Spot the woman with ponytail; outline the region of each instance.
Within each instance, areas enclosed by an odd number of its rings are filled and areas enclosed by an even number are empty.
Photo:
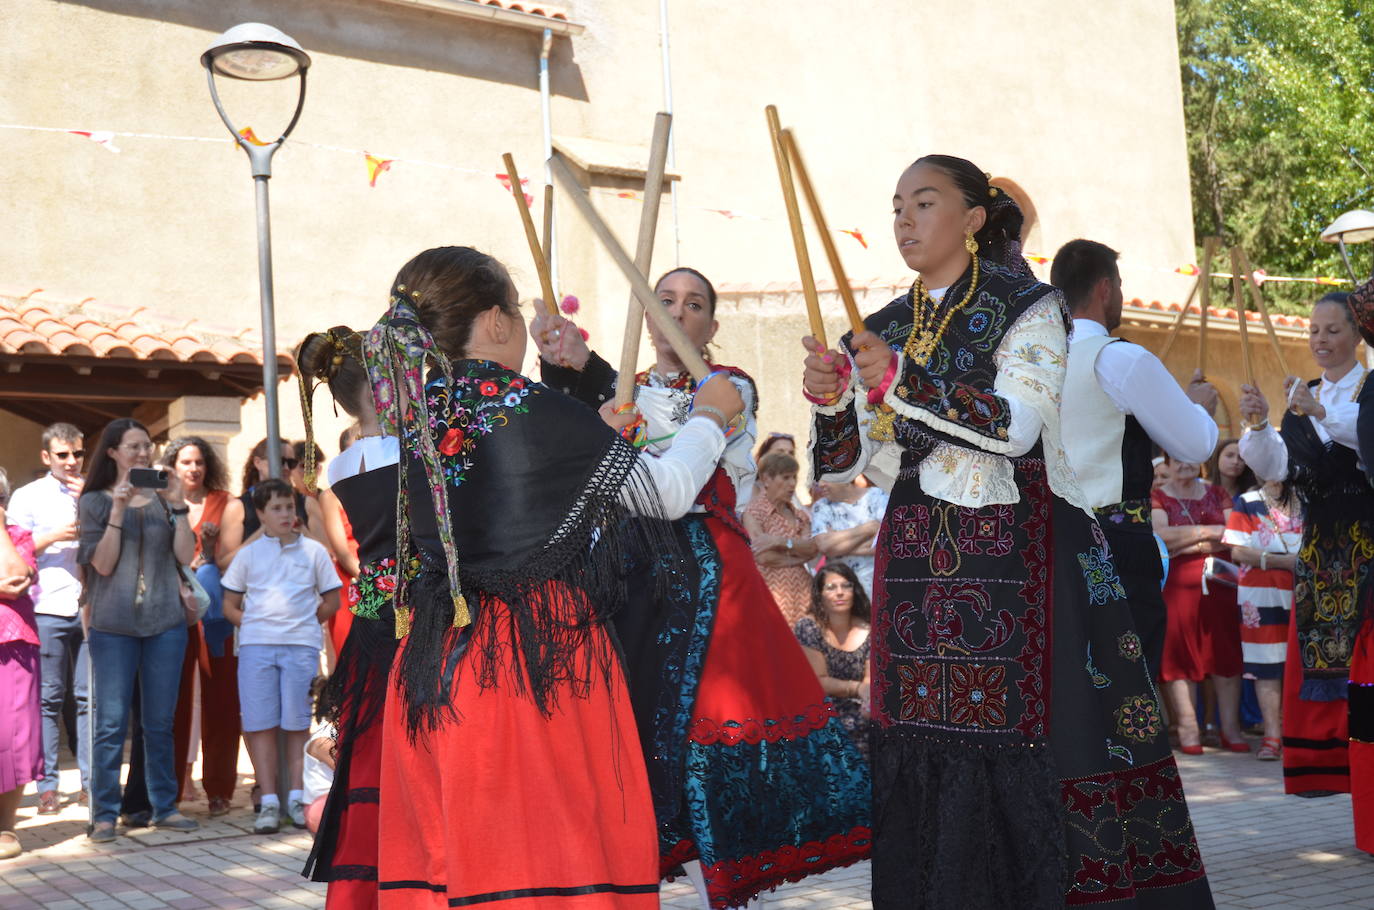
[[[346,602],[352,618],[334,670],[322,690],[315,713],[335,729],[334,779],[306,871],[313,880],[329,882],[326,908],[371,908],[377,905],[378,811],[382,742],[382,713],[386,683],[396,649],[391,592],[380,582],[395,565],[396,502],[400,448],[396,437],[382,434],[363,358],[361,336],[345,325],[307,335],[295,355],[302,386],[302,408],[307,430],[304,452],[313,453],[313,392],[317,383],[326,383],[335,402],[358,422],[359,436],[352,445],[327,465],[328,489],[320,498],[337,501],[347,519],[357,550],[358,570],[346,588]],[[304,483],[315,487],[315,462],[306,458]]]
[[[872,635],[873,901],[875,908],[1061,907],[1098,902],[1132,902],[1132,906],[1211,907],[1212,902],[1179,778],[1123,592],[1102,534],[1065,459],[1058,420],[1070,321],[1059,291],[1035,280],[1020,252],[1021,211],[1015,202],[969,160],[930,154],[901,174],[892,201],[898,252],[919,277],[910,291],[864,321],[867,328],[830,351],[808,337],[803,392],[815,404],[810,458],[817,478],[845,482],[868,468],[896,478],[876,551]]]
[[[659,458],[641,456],[591,409],[520,374],[527,336],[515,289],[502,263],[469,247],[445,247],[418,254],[395,277],[388,313],[366,338],[364,348],[382,428],[401,439],[401,478],[396,515],[397,567],[376,583],[394,589],[395,631],[401,638],[386,698],[380,796],[380,905],[406,908],[506,904],[520,907],[657,908],[658,868],[652,802],[620,659],[607,625],[613,615],[636,607],[626,566],[680,556],[666,520],[684,513],[725,449],[725,428],[744,409],[733,384],[717,376],[698,385],[676,447]]]

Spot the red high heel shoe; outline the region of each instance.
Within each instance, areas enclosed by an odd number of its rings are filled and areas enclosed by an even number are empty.
[[[1222,749],[1228,751],[1235,753],[1248,753],[1252,751],[1252,747],[1242,739],[1234,742],[1227,739],[1223,732],[1219,736]]]
[[[1192,756],[1201,755],[1204,753],[1204,749],[1201,744],[1191,745],[1184,745],[1180,744],[1177,749],[1183,754]]]

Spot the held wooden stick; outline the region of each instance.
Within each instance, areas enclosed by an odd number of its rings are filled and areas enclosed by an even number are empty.
[[[790,129],[784,129],[781,133],[781,141],[796,180],[800,185],[818,231],[852,329],[856,335],[864,331],[864,324],[853,297],[853,293],[836,246],[794,136]],[[820,322],[819,305],[813,311],[813,327]]]
[[[550,182],[544,185],[542,229],[543,228],[541,249],[546,263],[552,264],[553,220],[553,186]]]
[[[1198,354],[1198,367],[1205,379],[1206,371],[1207,337],[1211,290],[1212,265],[1219,241],[1217,237],[1209,237],[1204,239],[1204,262],[1202,269],[1200,292],[1200,324]]]
[[[534,260],[541,286],[543,297],[540,314],[547,316],[557,312],[557,303],[549,269],[529,208],[525,203],[523,190],[513,157],[510,153],[503,153],[503,160],[509,182],[524,228],[531,254]]]
[[[1254,281],[1254,271],[1243,248],[1237,246],[1235,249],[1239,256],[1240,265],[1246,275],[1252,300],[1263,321],[1269,341],[1275,354],[1279,366],[1284,376],[1292,375],[1288,368],[1285,357],[1275,330],[1270,319],[1270,315],[1261,290],[1258,283]]]
[[[644,196],[639,226],[634,264],[639,274],[647,274],[651,266],[667,158],[672,117],[669,113],[661,112],[656,114],[645,178]],[[634,398],[636,370],[643,328],[644,310],[633,292],[628,303],[619,369],[616,380],[615,403],[617,407],[629,404]]]
[[[790,167],[781,136],[782,131],[777,110],[774,105],[767,105],[765,111],[788,219],[809,319],[811,333],[824,348],[828,346],[811,264]]]
[[[658,303],[653,289],[596,210],[561,155],[555,154],[552,160],[552,169],[556,179],[563,187],[588,225],[597,236],[603,247],[630,283],[637,298],[657,330],[669,343],[678,357],[697,381],[704,379],[711,371],[699,351],[694,348],[680,327]]]
[[[1246,279],[1246,273],[1242,268],[1240,253],[1238,247],[1231,247],[1230,253],[1232,277],[1231,282],[1232,307],[1237,312],[1243,371],[1247,385],[1255,386],[1255,381],[1248,336],[1248,323],[1242,286]]]
[[[1176,339],[1188,312],[1188,310],[1196,296],[1202,280],[1200,271],[1178,315],[1172,325],[1158,356],[1162,362],[1166,359]]]

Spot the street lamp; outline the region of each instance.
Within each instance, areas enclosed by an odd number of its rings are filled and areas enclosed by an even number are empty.
[[[1342,258],[1353,283],[1357,285],[1361,282],[1356,276],[1345,245],[1374,240],[1374,213],[1366,210],[1351,210],[1341,215],[1321,233],[1321,239],[1326,242],[1338,244]]]
[[[211,96],[219,116],[238,144],[248,155],[255,184],[263,355],[263,376],[267,429],[267,459],[271,478],[280,478],[282,465],[277,388],[278,383],[271,253],[268,181],[271,175],[271,159],[299,120],[304,104],[307,70],[311,61],[297,42],[276,28],[260,23],[244,23],[232,27],[217,38],[200,58],[206,70]],[[287,127],[275,141],[261,145],[248,141],[234,126],[221,103],[215,80],[216,73],[225,77],[248,81],[275,81],[299,75],[299,95],[295,111]]]

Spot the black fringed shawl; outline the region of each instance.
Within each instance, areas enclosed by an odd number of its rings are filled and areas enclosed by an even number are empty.
[[[504,686],[532,699],[546,715],[556,707],[559,688],[569,685],[574,696],[585,694],[594,674],[609,674],[614,655],[606,637],[591,634],[626,604],[627,566],[674,548],[655,485],[634,451],[587,406],[489,361],[465,360],[452,364],[452,376],[432,379],[425,388],[430,435],[443,473],[463,594],[474,617],[471,626],[454,628],[454,599],[424,463],[416,454],[405,456],[410,531],[421,568],[396,608],[413,610],[400,660],[398,680],[411,732],[460,715],[451,701],[452,682],[462,673],[474,673],[482,688]],[[412,454],[420,449],[411,438],[403,448]]]

